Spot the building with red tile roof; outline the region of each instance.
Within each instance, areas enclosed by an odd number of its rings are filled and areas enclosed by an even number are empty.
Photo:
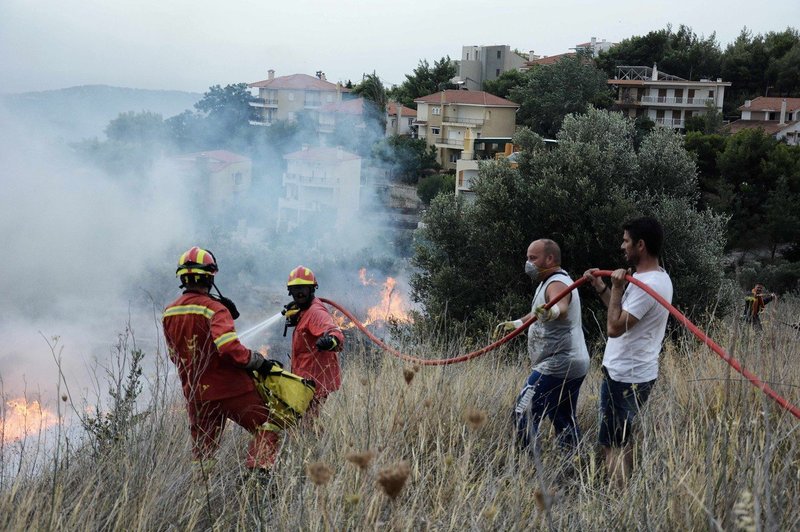
[[[737,109],[742,112],[741,119],[733,122],[727,126],[728,131],[735,133],[744,129],[760,129],[779,140],[784,140],[791,145],[800,145],[800,98],[764,97],[758,97],[752,100],[746,100],[744,104]]]
[[[299,113],[306,112],[316,121],[318,110],[324,105],[342,102],[344,93],[350,92],[339,83],[333,83],[326,81],[324,73],[318,72],[317,77],[304,74],[295,74],[276,77],[274,70],[269,70],[268,79],[248,84],[250,89],[257,89],[258,93],[257,99],[249,104],[258,110],[258,118],[251,121],[251,124],[268,126],[277,120],[295,121]]]
[[[190,189],[198,191],[199,199],[205,207],[218,211],[230,208],[238,203],[241,195],[245,194],[250,188],[252,181],[252,161],[247,157],[225,150],[210,150],[203,152],[197,152],[171,157],[167,161],[175,167],[178,178],[186,182]]]

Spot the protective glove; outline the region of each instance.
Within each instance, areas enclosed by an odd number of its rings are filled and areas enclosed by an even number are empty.
[[[546,309],[544,305],[540,305],[535,308],[534,312],[540,322],[546,322],[556,320],[560,315],[560,309],[558,305],[554,305],[550,308]]]
[[[496,338],[502,336],[504,336],[514,330],[523,325],[523,321],[519,319],[515,320],[505,321],[498,324],[495,329],[494,336]]]
[[[327,334],[326,334],[316,340],[316,346],[319,350],[324,351],[333,351],[339,344],[336,338]]]
[[[286,319],[287,324],[290,326],[296,326],[299,315],[300,309],[294,301],[293,301],[285,305],[281,313]]]
[[[275,360],[262,358],[262,359],[258,365],[254,370],[263,376],[267,376],[271,372],[275,366],[281,368],[283,367],[281,363]]]

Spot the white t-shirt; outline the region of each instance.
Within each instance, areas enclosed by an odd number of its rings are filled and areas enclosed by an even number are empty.
[[[627,287],[622,298],[622,310],[638,319],[637,324],[617,338],[608,338],[603,359],[603,364],[614,381],[629,383],[641,383],[656,379],[658,375],[658,359],[665,333],[669,312],[651,296],[631,282]],[[662,268],[658,270],[642,273],[635,273],[633,277],[649,286],[671,304],[673,293],[673,289],[670,277]]]

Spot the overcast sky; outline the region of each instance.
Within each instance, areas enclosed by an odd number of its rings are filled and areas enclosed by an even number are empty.
[[[672,25],[688,24],[699,36],[715,33],[723,46],[732,41],[745,25],[756,33],[785,29],[788,24],[800,28],[800,2],[796,0],[723,0],[577,1],[504,0],[499,2],[409,0],[392,2],[341,0],[297,0],[280,2],[261,0],[0,0],[0,92],[8,93],[59,88],[85,84],[105,84],[125,87],[203,91],[211,85],[264,80],[270,67],[279,75],[325,71],[329,80],[359,80],[364,72],[376,71],[386,84],[400,83],[422,58],[460,57],[461,45],[501,44],[546,55],[561,53],[593,36],[613,41]]]

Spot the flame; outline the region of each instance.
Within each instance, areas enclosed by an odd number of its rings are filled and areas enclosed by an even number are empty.
[[[397,282],[393,277],[388,277],[382,286],[380,303],[368,309],[365,324],[366,325],[381,321],[385,322],[391,320],[403,322],[410,322],[411,318],[409,313],[410,307],[401,294],[395,291]]]
[[[359,271],[359,279],[363,286],[367,286],[374,285],[377,283],[372,279],[368,279],[366,273],[367,272],[366,268],[361,268]]]
[[[41,406],[37,400],[29,402],[24,398],[7,401],[0,422],[0,440],[8,442],[22,439],[29,435],[38,434],[49,427],[55,425],[58,421],[56,415]]]

